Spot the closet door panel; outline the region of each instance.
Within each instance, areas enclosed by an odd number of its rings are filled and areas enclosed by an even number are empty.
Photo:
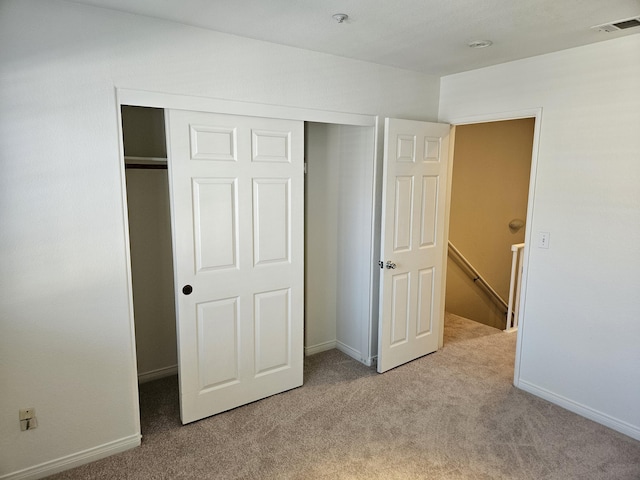
[[[196,268],[198,272],[209,269],[231,268],[236,267],[237,249],[237,200],[236,195],[237,187],[235,178],[228,179],[194,178],[192,182],[195,250]],[[209,207],[213,205],[214,209]]]
[[[170,110],[167,116],[168,147],[177,313],[181,415],[184,424],[302,385],[303,352],[303,122]]]

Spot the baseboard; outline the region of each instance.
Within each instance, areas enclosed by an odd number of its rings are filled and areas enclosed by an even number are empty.
[[[336,348],[336,340],[325,342],[307,347],[304,348],[305,356],[313,355],[318,353]]]
[[[76,453],[8,474],[0,476],[0,480],[31,480],[38,479],[107,457],[139,446],[141,442],[141,435],[138,434],[127,437]]]
[[[364,362],[364,360],[360,352],[345,344],[339,341],[336,341],[336,347],[337,349],[351,357],[360,362]]]
[[[138,383],[144,383],[148,382],[162,378],[175,375],[178,373],[178,365],[173,365],[168,367],[158,369],[147,372],[142,373],[138,373]]]
[[[520,379],[518,382],[517,387],[527,392],[537,396],[577,414],[610,428],[637,440],[640,440],[640,427],[638,427],[586,406]]]

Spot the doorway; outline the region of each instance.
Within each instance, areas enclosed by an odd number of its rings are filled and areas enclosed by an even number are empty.
[[[492,329],[505,330],[509,292],[512,254],[511,245],[523,245],[529,236],[527,224],[530,217],[535,181],[536,151],[536,139],[540,112],[532,111],[530,115],[520,115],[509,118],[489,118],[471,122],[459,122],[455,129],[455,141],[452,170],[451,202],[449,222],[449,250],[447,270],[446,301],[447,321],[451,329],[467,328],[470,335],[489,335]],[[457,330],[458,335],[466,333]],[[525,245],[527,253],[530,245]]]

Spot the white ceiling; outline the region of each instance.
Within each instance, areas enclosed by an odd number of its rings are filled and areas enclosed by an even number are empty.
[[[595,32],[591,26],[640,15],[640,0],[347,0],[75,0],[80,3],[148,16],[242,36],[441,76],[615,38],[640,32],[640,27],[613,33]],[[494,44],[491,48],[471,49],[466,43],[479,39],[490,39]],[[340,25],[331,16],[336,13],[346,13],[350,18]]]

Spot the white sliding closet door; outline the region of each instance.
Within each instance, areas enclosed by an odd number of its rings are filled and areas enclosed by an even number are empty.
[[[443,269],[446,261],[445,212],[448,166],[448,145],[449,125],[386,118],[385,124],[382,230],[381,258],[384,262],[381,281],[380,302],[380,319],[378,345],[378,372],[383,372],[419,357],[433,352],[438,349],[439,331],[443,314]]]
[[[302,385],[303,375],[303,122],[172,110],[168,110],[166,120],[168,147],[178,338],[181,418],[184,424]]]

